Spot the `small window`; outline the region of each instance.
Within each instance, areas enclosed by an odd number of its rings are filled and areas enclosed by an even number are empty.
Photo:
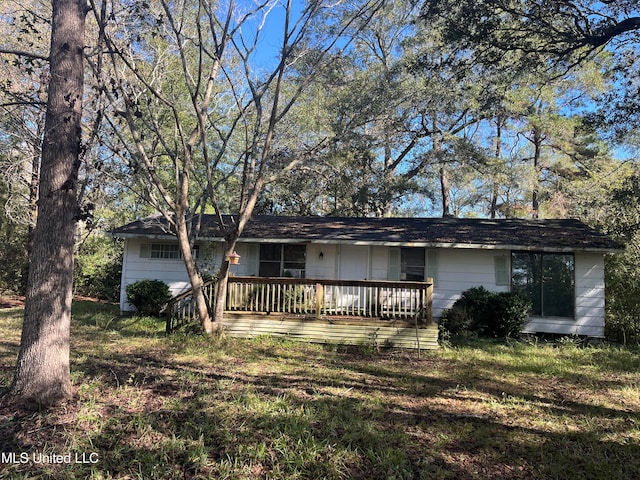
[[[178,244],[142,244],[140,250],[140,258],[161,259],[161,260],[168,259],[182,259],[183,257]],[[192,253],[195,259],[199,258],[199,244],[193,247]]]
[[[178,245],[166,244],[152,244],[150,252],[150,258],[155,259],[180,259],[181,257],[179,247]]]
[[[394,281],[400,280],[411,281],[425,281],[429,278],[433,279],[434,285],[437,285],[438,269],[438,254],[437,250],[421,248],[422,247],[402,247],[400,248],[390,248],[388,260],[388,279]]]
[[[508,256],[494,256],[495,282],[495,286],[509,286],[509,279]]]

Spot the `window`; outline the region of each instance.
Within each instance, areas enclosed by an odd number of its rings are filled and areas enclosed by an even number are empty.
[[[166,244],[152,244],[150,252],[150,258],[155,259],[180,259],[181,257],[180,251],[178,245]]]
[[[409,281],[425,281],[425,252],[424,248],[401,248],[401,275],[399,279]]]
[[[178,244],[142,244],[140,247],[140,258],[161,259],[163,260],[168,259],[183,259],[180,249]],[[199,245],[195,245],[192,252],[195,259],[199,258]]]
[[[399,280],[414,281],[426,281],[427,278],[432,278],[435,286],[438,282],[438,251],[433,249],[426,249],[418,247],[404,247],[400,248],[390,248],[388,262],[388,279],[395,281]]]
[[[526,292],[530,297],[533,303],[532,314],[540,316],[574,317],[574,295],[575,275],[574,256],[570,254],[558,254],[535,252],[513,252],[511,260],[511,276],[512,290],[520,290]]]
[[[509,284],[508,256],[495,256],[494,259],[495,281],[495,286],[508,286]]]
[[[298,278],[304,278],[305,274],[305,267],[306,245],[275,244],[260,244],[259,276],[264,277],[273,277],[288,276]]]

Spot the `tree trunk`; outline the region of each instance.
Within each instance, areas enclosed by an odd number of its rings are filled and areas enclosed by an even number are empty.
[[[40,149],[38,148],[34,153],[31,166],[31,175],[29,185],[29,219],[28,232],[27,251],[29,255],[33,248],[33,238],[35,225],[37,217],[38,205],[38,194],[40,175],[40,161],[42,154]]]
[[[184,262],[192,289],[192,294],[196,304],[196,309],[202,326],[207,334],[211,334],[214,330],[209,312],[206,298],[203,291],[203,280],[197,268],[192,252],[188,236],[187,228],[184,219],[184,215],[182,215],[177,226],[177,235]]]
[[[234,252],[235,246],[239,235],[236,231],[232,238],[227,242],[219,274],[217,285],[215,302],[214,317],[213,321],[218,330],[222,330],[222,320],[223,322],[226,299],[230,266],[229,256]]]
[[[252,214],[256,204],[258,195],[263,186],[263,182],[258,180],[241,214],[239,215],[237,223],[232,231],[227,238],[218,280],[216,292],[214,315],[213,321],[215,330],[221,333],[227,294],[228,278],[230,267],[229,257],[235,250],[236,244]],[[224,231],[224,224],[220,226]]]
[[[440,168],[440,178],[442,201],[442,217],[452,217],[450,202],[450,191],[449,174],[445,164],[443,163]]]
[[[536,126],[533,129],[534,159],[533,157],[534,174],[535,176],[534,181],[534,185],[532,193],[532,218],[537,219],[539,218],[539,192],[540,170],[541,153],[542,147],[543,137],[541,129]]]
[[[33,234],[22,336],[15,377],[10,393],[16,403],[35,403],[41,405],[51,405],[70,398],[72,394],[69,365],[69,343],[72,295],[74,238],[77,210],[76,191],[81,143],[81,126],[83,83],[83,55],[86,5],[78,0],[53,0],[53,7],[50,58],[50,81],[43,143],[37,220]]]
[[[495,165],[499,165],[501,161],[501,154],[502,140],[501,136],[502,130],[502,121],[503,123],[502,115],[498,115],[496,121],[496,141],[494,157],[495,161]],[[492,181],[491,193],[490,208],[490,218],[494,219],[497,215],[497,209],[499,188],[499,184],[497,180],[497,173]]]
[[[217,283],[217,287],[215,293],[215,304],[213,321],[219,331],[221,327],[224,317],[228,281],[229,267],[229,263],[226,254],[223,259]]]

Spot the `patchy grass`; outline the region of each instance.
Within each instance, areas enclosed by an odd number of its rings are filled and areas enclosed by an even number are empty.
[[[68,405],[46,412],[29,412],[4,408],[0,413],[0,478],[176,479],[181,478],[259,479],[354,478],[368,479],[459,478],[545,479],[640,478],[640,352],[614,346],[593,347],[480,341],[417,356],[400,350],[377,354],[370,349],[315,345],[264,338],[253,340],[215,340],[201,337],[163,336],[163,324],[152,318],[122,318],[109,306],[80,301],[73,310],[72,374],[77,396]],[[0,310],[0,386],[6,388],[10,382],[19,343],[21,309]],[[62,463],[42,462],[54,458]]]

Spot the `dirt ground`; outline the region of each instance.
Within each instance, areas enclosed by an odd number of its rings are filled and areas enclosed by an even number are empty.
[[[25,297],[16,295],[9,295],[0,293],[0,309],[13,308],[20,307],[24,307]],[[99,303],[104,303],[104,302],[95,298],[76,295],[74,297],[74,301],[87,301]]]

